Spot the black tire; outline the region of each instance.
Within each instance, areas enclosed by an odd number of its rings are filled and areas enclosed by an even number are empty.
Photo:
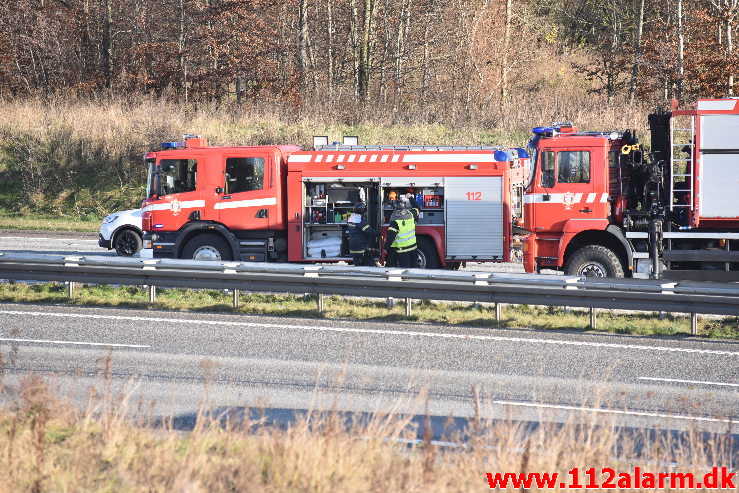
[[[624,278],[624,273],[623,267],[617,255],[612,251],[606,247],[601,245],[588,245],[577,250],[567,261],[564,268],[565,274],[577,276],[596,277],[609,277]]]
[[[113,238],[112,245],[118,255],[130,257],[137,253],[142,249],[143,243],[141,235],[137,231],[130,229],[124,229],[117,232]]]
[[[229,261],[233,259],[233,256],[231,248],[223,237],[215,234],[208,233],[199,235],[189,241],[183,249],[182,258],[198,260]]]
[[[437,251],[433,242],[429,237],[421,236],[417,238],[417,247],[416,251],[417,255],[417,268],[436,269],[440,268],[440,263]]]

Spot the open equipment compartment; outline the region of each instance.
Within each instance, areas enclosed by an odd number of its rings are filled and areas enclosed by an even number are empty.
[[[307,178],[303,181],[303,258],[307,260],[348,261],[352,259],[348,246],[348,220],[353,212],[354,205],[359,202],[364,202],[367,207],[367,221],[374,229],[379,230],[379,179],[349,179]]]

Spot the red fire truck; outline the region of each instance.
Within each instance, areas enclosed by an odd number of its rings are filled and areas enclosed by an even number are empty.
[[[295,146],[264,145],[260,146],[210,147],[203,138],[187,138],[183,143],[164,143],[162,150],[145,154],[149,169],[147,198],[144,202],[144,247],[152,249],[154,257],[252,261],[330,262],[351,260],[347,245],[347,220],[355,203],[365,202],[369,224],[379,231],[385,231],[391,210],[390,197],[413,192],[421,208],[417,229],[419,266],[429,268],[454,268],[466,261],[510,261],[513,224],[521,220],[523,209],[523,176],[530,159],[524,149],[478,146],[472,147],[320,145],[308,152]]]
[[[580,131],[570,123],[535,128],[530,145],[533,167],[526,181],[524,215],[526,229],[530,231],[524,242],[523,255],[526,272],[537,272],[542,268],[564,270],[566,274],[617,277],[628,275],[659,278],[739,280],[739,99],[699,100],[693,109],[679,110],[674,102],[670,112],[660,111],[649,116],[652,152],[648,156],[642,149],[634,131],[605,133]]]

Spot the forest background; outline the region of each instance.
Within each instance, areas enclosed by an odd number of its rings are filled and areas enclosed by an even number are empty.
[[[144,181],[143,152],[189,132],[207,136],[213,144],[297,144],[309,148],[312,135],[358,135],[365,144],[474,144],[525,145],[530,127],[571,120],[586,129],[601,130],[634,128],[646,137],[646,113],[675,99],[686,105],[698,98],[733,96],[739,59],[734,46],[739,0],[578,0],[551,2],[524,0],[14,0],[0,3],[0,208],[6,215],[51,214],[95,220],[112,211],[139,205]]]

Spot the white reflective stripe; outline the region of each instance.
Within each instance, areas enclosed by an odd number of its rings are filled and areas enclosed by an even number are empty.
[[[401,235],[396,235],[395,241],[396,240],[405,240],[415,236],[415,231],[410,231],[406,233]]]
[[[343,162],[346,156],[344,154],[340,154],[337,158],[337,162],[341,163],[342,162]]]
[[[288,161],[294,163],[305,163],[310,162],[312,156],[311,155],[301,154],[293,154],[289,156]]]
[[[538,193],[534,194],[525,195],[524,199],[525,203],[563,203],[563,194],[547,194]],[[546,201],[542,199],[545,195],[549,195],[549,200]]]
[[[471,154],[463,153],[457,154],[439,153],[437,150],[432,153],[426,154],[406,154],[403,161],[406,162],[484,162],[498,162],[493,153],[481,154]]]
[[[366,161],[367,155],[363,154],[359,156],[359,160],[357,161],[361,162],[365,162]]]
[[[576,196],[575,197],[573,203],[577,203],[581,202],[583,195],[583,193],[578,193],[574,195]]]
[[[326,162],[332,162],[335,156],[334,154],[328,154],[326,157]]]
[[[321,162],[323,158],[323,155],[321,154],[319,154],[315,156],[315,162]]]
[[[392,161],[394,163],[396,163],[400,161],[401,155],[397,154],[393,156]]]
[[[353,154],[348,156],[348,162],[354,162],[356,158],[356,155]]]
[[[172,202],[164,202],[150,205],[143,208],[143,211],[153,211],[172,210]],[[205,206],[205,200],[192,200],[188,201],[179,202],[180,209],[185,209],[203,207]]]
[[[387,162],[390,156],[386,154],[382,156],[381,157],[381,162],[383,162],[383,163]]]
[[[726,111],[734,110],[737,100],[718,100],[700,101],[700,99],[697,103],[697,109],[700,110],[728,110]]]
[[[607,193],[603,193],[600,201],[601,203],[605,203],[607,202],[609,198],[609,194]]]
[[[595,200],[597,194],[595,193],[589,193],[587,198],[586,203],[593,203]]]
[[[373,163],[377,161],[378,156],[375,154],[374,154],[370,156],[370,162],[372,162]]]
[[[257,199],[234,201],[227,201],[215,204],[214,209],[229,209],[250,207],[254,207],[272,205],[276,205],[277,203],[275,196],[270,198]]]

